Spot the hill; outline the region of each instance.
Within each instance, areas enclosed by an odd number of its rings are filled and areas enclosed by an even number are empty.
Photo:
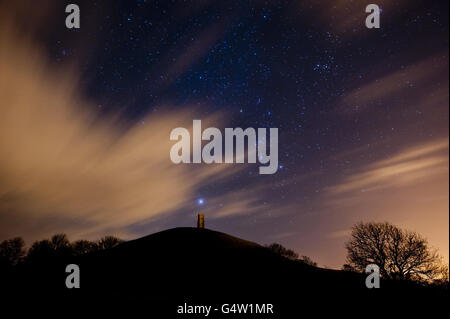
[[[300,262],[286,259],[258,244],[208,229],[186,228],[174,228],[120,244],[114,248],[81,256],[34,265],[25,265],[12,277],[13,289],[21,298],[63,302],[69,300],[80,305],[91,303],[118,301],[121,306],[135,308],[152,306],[152,313],[164,314],[162,318],[171,318],[178,306],[188,304],[210,304],[214,305],[240,303],[273,304],[279,316],[290,318],[288,314],[301,312],[308,308],[317,310],[317,304],[326,304],[331,307],[349,303],[365,303],[369,300],[397,303],[400,297],[410,300],[447,296],[447,292],[424,288],[414,284],[402,282],[382,281],[380,289],[366,289],[365,276],[361,274],[318,268]],[[80,266],[81,288],[68,290],[65,286],[65,266],[72,263]]]

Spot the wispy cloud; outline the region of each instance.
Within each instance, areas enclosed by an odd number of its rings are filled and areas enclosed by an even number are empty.
[[[351,230],[347,229],[348,230],[339,230],[331,232],[327,235],[328,238],[333,239],[348,237],[351,233]]]
[[[327,237],[331,241],[339,243],[342,254],[344,254],[343,245],[347,235],[346,229],[358,222],[367,221],[389,222],[401,225],[405,228],[417,231],[429,239],[431,245],[439,248],[442,255],[448,261],[448,206],[449,142],[448,137],[433,139],[427,142],[418,143],[414,146],[400,149],[398,152],[365,165],[357,166],[347,171],[344,176],[336,180],[332,186],[325,188],[321,198],[321,210],[327,213],[330,221],[328,226]],[[358,155],[349,153],[350,158]],[[367,152],[362,148],[360,152]]]
[[[34,239],[59,230],[75,237],[86,235],[98,236],[106,232],[120,233],[127,225],[189,207],[198,189],[213,181],[218,182],[225,181],[245,166],[215,165],[176,165],[171,162],[169,152],[173,142],[169,140],[170,132],[175,127],[192,127],[192,119],[196,117],[196,109],[189,106],[180,111],[154,113],[131,126],[121,120],[119,115],[106,117],[95,111],[96,107],[80,93],[78,79],[75,73],[68,69],[61,68],[57,71],[52,68],[42,53],[29,41],[17,35],[11,26],[0,29],[0,95],[1,99],[0,136],[0,212],[2,219],[0,230],[0,238],[19,235]],[[240,192],[221,194],[221,200],[226,200],[227,205],[215,212],[217,216],[248,213],[257,193]],[[214,114],[206,117],[200,117],[205,125],[221,126],[225,114]]]
[[[432,178],[436,174],[444,174],[448,172],[448,140],[442,140],[432,143],[423,145],[405,150],[390,158],[376,162],[351,175],[338,184],[328,188],[328,192],[334,195],[351,192],[366,192],[379,189],[383,189],[395,187],[403,187],[417,183],[420,179]],[[447,151],[447,156],[444,152]]]
[[[405,66],[395,71],[385,74],[377,74],[379,71],[374,70],[367,75],[368,80],[361,83],[361,79],[354,79],[352,85],[355,87],[338,101],[338,110],[344,114],[352,114],[367,110],[372,106],[376,106],[382,104],[392,104],[393,99],[401,96],[411,97],[409,103],[413,104],[416,109],[421,109],[425,105],[436,104],[440,105],[448,100],[448,89],[441,89],[432,88],[431,95],[428,89],[424,95],[422,89],[426,89],[429,83],[439,83],[438,78],[445,78],[444,73],[448,68],[448,56],[446,51],[442,53]],[[377,66],[376,70],[381,69]]]

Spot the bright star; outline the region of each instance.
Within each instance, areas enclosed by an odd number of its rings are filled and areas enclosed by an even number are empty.
[[[204,203],[204,199],[202,198],[198,199],[197,201],[199,205],[203,205]]]

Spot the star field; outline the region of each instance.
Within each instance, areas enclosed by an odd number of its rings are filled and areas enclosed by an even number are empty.
[[[81,30],[68,30],[57,26],[62,17],[56,15],[40,38],[53,64],[62,65],[75,61],[79,66],[81,89],[104,116],[120,112],[124,121],[146,125],[145,116],[182,108],[187,105],[200,107],[205,117],[219,111],[228,114],[230,127],[277,127],[279,131],[279,168],[277,174],[261,177],[256,166],[247,166],[226,181],[201,185],[192,201],[193,209],[220,210],[229,201],[213,201],[225,193],[264,188],[257,192],[252,205],[258,208],[258,213],[238,215],[220,219],[207,219],[207,226],[261,242],[278,241],[299,251],[311,254],[313,258],[337,267],[343,256],[327,256],[323,251],[330,246],[340,252],[343,244],[325,235],[346,229],[360,219],[386,219],[391,215],[367,210],[364,204],[348,199],[343,208],[336,209],[336,199],[330,200],[337,185],[349,181],[407,149],[448,137],[448,61],[448,3],[444,1],[380,1],[382,28],[370,31],[364,27],[364,4],[329,4],[304,1],[149,1],[78,1],[82,14]],[[163,228],[189,224],[192,218],[179,211],[156,224],[150,222],[129,227],[144,234],[149,227]],[[353,194],[367,193],[376,186],[360,184]],[[346,211],[359,211],[360,215],[345,216]],[[370,198],[383,201],[378,195]]]

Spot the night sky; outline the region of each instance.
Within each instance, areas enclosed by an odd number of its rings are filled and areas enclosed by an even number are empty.
[[[11,68],[1,79],[3,119],[0,125],[26,118],[40,126],[16,125],[1,129],[0,149],[3,157],[27,159],[0,163],[0,173],[7,176],[0,184],[0,214],[6,220],[0,227],[0,239],[21,235],[29,242],[64,230],[72,240],[81,237],[95,238],[111,233],[127,238],[135,238],[171,227],[195,225],[197,212],[205,213],[207,227],[264,244],[279,242],[316,261],[322,266],[339,268],[345,260],[344,243],[353,224],[360,221],[387,221],[422,233],[448,262],[448,125],[449,121],[448,88],[448,1],[374,1],[382,8],[380,29],[366,29],[365,1],[142,1],[39,1],[39,6],[30,0],[0,7],[12,27],[1,33],[1,69]],[[276,127],[279,131],[279,169],[274,175],[258,175],[258,164],[221,164],[217,170],[199,178],[211,166],[188,164],[173,169],[169,157],[169,132],[146,135],[146,131],[179,117],[175,113],[191,126],[193,119],[212,120],[219,127]],[[42,109],[36,113],[27,113],[37,100],[57,100],[60,95],[74,100],[69,109],[78,114],[89,114],[88,124],[81,124],[83,116],[74,125],[72,116],[54,117],[52,109]],[[161,161],[147,167],[145,161],[136,159],[140,170],[131,162],[113,166],[127,157],[129,145],[137,145],[144,160],[160,153]],[[69,3],[79,4],[81,12],[81,29],[65,29],[65,6]],[[29,100],[21,113],[8,112],[19,100],[7,95],[15,89]],[[48,84],[39,99],[25,88]],[[72,153],[51,153],[55,144],[70,148]],[[41,136],[38,127],[54,127],[56,131]],[[29,139],[37,139],[31,156],[26,151]],[[36,185],[29,187],[28,170],[35,172]],[[133,187],[142,191],[142,197],[130,200]],[[66,132],[72,127],[78,127],[75,142]],[[165,195],[144,192],[160,187]],[[40,185],[54,185],[42,192]],[[11,80],[16,71],[23,76]],[[15,136],[23,129],[23,139]],[[167,173],[175,169],[189,172]],[[20,60],[24,45],[28,48]],[[30,67],[22,68],[25,59]]]

